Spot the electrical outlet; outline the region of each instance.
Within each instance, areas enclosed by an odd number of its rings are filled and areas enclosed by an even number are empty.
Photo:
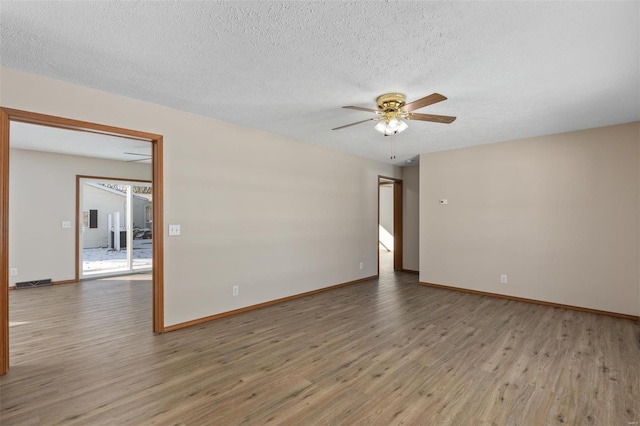
[[[16,268],[11,268],[10,271],[10,275],[13,276],[17,276],[18,274],[18,269]]]
[[[69,221],[62,221],[61,223],[61,227],[64,229],[70,229],[71,227],[71,222]]]
[[[362,269],[363,271],[364,265],[364,263],[362,262],[361,261],[359,266],[361,271]]]
[[[232,292],[233,296],[238,296],[239,292],[239,286],[236,285],[232,287]]]
[[[507,277],[507,275],[506,274],[502,274],[500,279],[501,283],[506,284],[508,282]]]
[[[180,225],[169,225],[168,231],[168,235],[171,236],[177,236],[181,235],[181,232]]]

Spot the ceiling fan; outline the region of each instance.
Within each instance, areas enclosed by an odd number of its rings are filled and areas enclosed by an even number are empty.
[[[127,160],[127,162],[136,162],[149,160],[153,157],[149,154],[137,153],[128,152],[124,152],[124,154],[138,156],[146,157],[144,158],[135,159],[131,160]]]
[[[337,127],[331,130],[337,130],[370,121],[377,121],[375,129],[387,136],[399,133],[405,130],[408,126],[404,120],[411,120],[426,121],[449,124],[454,121],[457,117],[440,115],[415,113],[413,111],[448,99],[437,92],[407,104],[405,95],[397,93],[388,93],[380,96],[376,99],[377,109],[366,108],[354,106],[343,106],[343,108],[375,113],[376,117]]]

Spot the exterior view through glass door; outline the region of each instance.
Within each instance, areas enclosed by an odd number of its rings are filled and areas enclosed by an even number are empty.
[[[79,178],[79,253],[81,257],[81,278],[149,271],[152,267],[152,206],[151,183],[99,178]]]

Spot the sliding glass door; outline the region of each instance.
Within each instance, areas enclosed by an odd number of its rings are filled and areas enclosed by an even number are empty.
[[[152,266],[152,203],[150,183],[88,178],[80,178],[79,183],[79,206],[80,210],[79,239],[79,249],[81,260],[81,277],[85,278],[90,277],[121,274],[150,270]]]

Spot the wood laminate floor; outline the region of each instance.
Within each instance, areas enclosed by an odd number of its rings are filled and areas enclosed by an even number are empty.
[[[146,275],[10,292],[11,371],[0,379],[0,425],[101,424],[219,425],[256,424],[309,425],[313,424],[520,425],[566,424],[627,426],[640,420],[640,352],[634,339],[639,323],[604,316],[419,286],[417,275],[391,272],[383,268],[380,278],[157,336],[151,334],[151,283]]]

